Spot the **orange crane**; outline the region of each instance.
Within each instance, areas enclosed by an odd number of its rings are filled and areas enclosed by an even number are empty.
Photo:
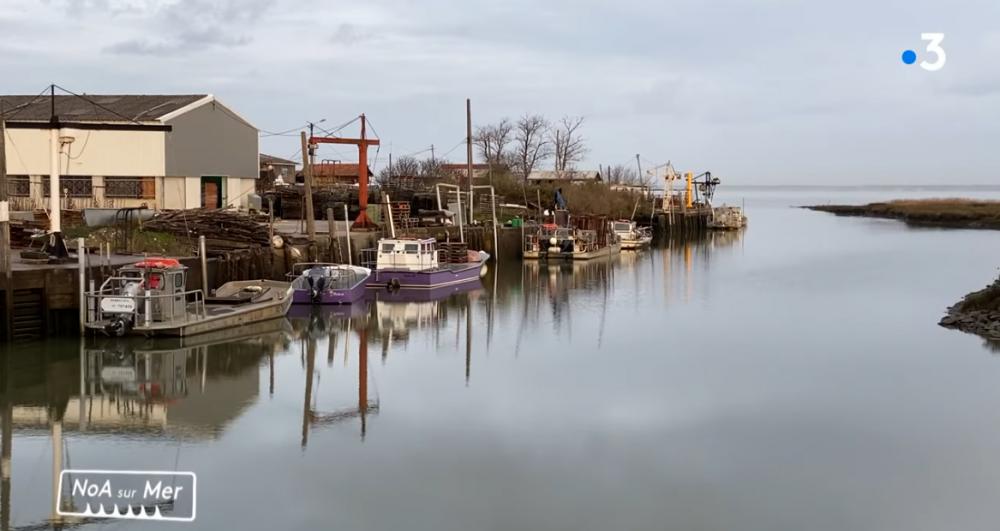
[[[359,202],[360,211],[351,228],[360,229],[372,228],[376,226],[367,216],[368,194],[368,173],[367,154],[369,146],[376,146],[380,144],[379,139],[369,139],[366,135],[366,119],[364,114],[360,114],[361,131],[360,138],[322,137],[310,136],[309,144],[318,144],[322,143],[356,145],[359,151],[358,168]]]

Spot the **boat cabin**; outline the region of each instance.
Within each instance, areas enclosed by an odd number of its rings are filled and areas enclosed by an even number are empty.
[[[376,259],[376,269],[381,270],[403,270],[418,271],[427,269],[438,268],[439,262],[435,239],[398,238],[400,239],[381,239],[378,244]]]
[[[612,231],[620,235],[630,235],[636,230],[636,226],[635,222],[626,220],[619,220],[611,222],[612,226]]]
[[[134,264],[120,268],[116,275],[106,280],[97,296],[97,310],[102,318],[112,315],[131,314],[142,317],[137,321],[167,322],[184,318],[186,314],[186,274],[187,268],[174,259],[164,258],[149,258]]]

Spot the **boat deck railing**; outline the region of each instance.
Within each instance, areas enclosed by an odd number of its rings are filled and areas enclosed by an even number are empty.
[[[87,315],[87,322],[91,323],[103,320],[105,314],[114,314],[129,313],[133,314],[135,326],[149,325],[155,323],[165,324],[172,323],[184,323],[195,320],[204,320],[207,316],[206,303],[204,293],[199,289],[170,293],[159,293],[145,292],[132,296],[115,293],[111,287],[106,284],[99,289],[92,291],[85,292]],[[112,312],[104,311],[101,306],[102,301],[107,298],[124,299],[132,299],[135,305],[131,312]],[[153,303],[159,299],[170,299],[160,306],[160,319],[153,320]],[[173,302],[178,297],[184,297],[184,309],[178,317]]]

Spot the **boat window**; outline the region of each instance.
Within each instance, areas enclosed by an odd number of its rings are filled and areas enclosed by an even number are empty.
[[[383,243],[381,252],[384,253],[392,253],[394,250],[394,244],[388,243]]]
[[[158,273],[154,273],[149,275],[148,282],[148,289],[160,289],[162,281],[162,275]]]
[[[174,273],[174,278],[175,288],[178,290],[183,290],[184,286],[184,278],[182,274],[178,273],[176,273],[175,275]]]
[[[615,232],[616,231],[626,231],[630,230],[630,226],[628,224],[622,223],[616,223],[614,227]]]
[[[417,254],[419,248],[418,244],[406,244],[405,243],[404,248],[405,253],[410,254]]]

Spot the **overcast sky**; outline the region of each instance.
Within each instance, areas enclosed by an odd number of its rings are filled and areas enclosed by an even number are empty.
[[[54,82],[74,91],[93,93],[212,93],[263,130],[282,131],[325,118],[329,127],[365,111],[383,142],[377,161],[382,166],[390,149],[396,157],[434,147],[439,157],[463,142],[465,131],[465,97],[472,98],[474,124],[531,112],[548,116],[583,115],[590,153],[580,167],[634,162],[638,152],[646,165],[671,160],[679,170],[709,171],[731,184],[918,183],[1000,183],[1000,2],[943,0],[807,2],[772,0],[681,1],[511,0],[480,2],[465,0],[387,0],[302,2],[287,0],[4,0],[0,5],[2,92],[33,94]],[[900,53],[909,47],[925,58],[921,32],[944,32],[947,63],[941,71],[931,72],[901,62]],[[262,137],[261,151],[286,157],[297,153],[298,137]],[[356,160],[356,151],[323,146],[320,158]],[[459,146],[448,158],[464,160],[464,150]]]

